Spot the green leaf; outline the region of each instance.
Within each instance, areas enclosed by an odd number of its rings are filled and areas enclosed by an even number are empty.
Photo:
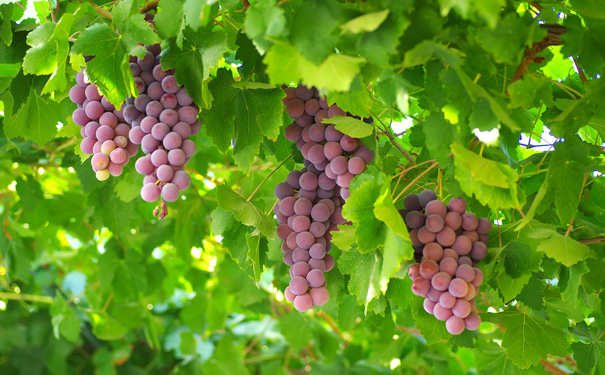
[[[578,365],[578,368],[582,373],[587,374],[599,363],[605,362],[605,345],[594,341],[587,344],[579,342],[575,342],[570,345],[573,352],[573,357],[576,361]]]
[[[293,350],[299,351],[306,346],[312,338],[312,333],[311,328],[303,315],[296,312],[292,312],[279,318],[278,324],[280,331],[284,336],[287,342],[289,343]]]
[[[521,291],[516,298],[523,303],[529,307],[537,311],[541,310],[544,304],[544,293],[545,285],[542,280],[542,276],[538,273],[534,273],[528,282]]]
[[[405,30],[411,23],[407,18],[403,12],[397,12],[395,11],[390,13],[386,19],[376,30],[362,34],[359,39],[357,45],[358,52],[370,62],[379,66],[384,66],[388,65],[390,56],[396,53],[401,37]]]
[[[338,268],[344,274],[349,274],[351,277],[348,284],[348,288],[350,293],[356,296],[357,302],[365,307],[364,312],[367,314],[371,302],[378,298],[383,298],[380,293],[380,287],[381,272],[383,265],[383,260],[381,254],[376,251],[364,254],[361,254],[356,251],[351,250],[343,253],[338,260]]]
[[[251,375],[244,363],[243,352],[241,348],[233,342],[231,335],[225,335],[218,343],[211,358],[202,364],[203,371],[204,373],[220,375],[231,375],[235,374],[242,375]]]
[[[138,92],[129,66],[128,51],[122,41],[123,37],[115,33],[109,25],[97,23],[86,29],[77,39],[72,48],[72,53],[80,53],[86,55],[99,55],[99,58],[94,58],[87,63],[86,72],[91,81],[95,82],[101,93],[115,106],[120,107],[121,103],[129,96],[135,97]]]
[[[352,19],[348,21],[342,25],[340,27],[343,32],[347,32],[355,34],[358,34],[362,32],[371,32],[375,30],[385,21],[389,14],[389,8],[381,11],[371,13],[367,13],[358,17]]]
[[[111,10],[112,20],[120,34],[119,38],[129,54],[134,56],[143,57],[146,51],[141,45],[152,45],[160,42],[160,40],[152,28],[150,23],[144,20],[144,15],[140,13],[138,1],[134,0],[122,0]]]
[[[255,281],[260,281],[261,274],[263,270],[263,261],[266,257],[268,249],[268,245],[267,238],[259,235],[257,236],[251,236],[246,233],[246,240],[248,245],[248,249],[247,257],[248,261],[252,263],[253,275]]]
[[[482,374],[519,375],[525,375],[525,373],[516,366],[513,363],[507,356],[506,351],[499,345],[493,342],[478,340],[475,352],[475,358],[477,365],[478,374]]]
[[[406,52],[404,61],[404,65],[408,67],[412,67],[417,65],[421,65],[427,62],[434,55],[442,59],[447,64],[454,68],[458,68],[461,63],[461,59],[446,47],[442,45],[429,40],[425,40]]]
[[[192,96],[197,104],[202,107],[209,107],[212,100],[210,93],[204,83],[209,77],[211,69],[215,68],[227,50],[227,37],[225,33],[221,31],[213,32],[210,28],[206,28],[198,32],[194,32],[191,28],[187,28],[182,32],[185,38],[182,47],[179,47],[174,39],[169,39],[166,46],[164,48],[161,62],[164,69],[175,69],[175,73],[178,83],[185,86],[188,94]]]
[[[413,295],[411,291],[411,279],[406,277],[405,279],[393,278],[389,281],[389,283],[386,295],[385,295],[387,300],[396,304],[399,308],[403,310],[407,310],[409,305],[414,300]]]
[[[537,247],[537,251],[544,252],[547,256],[568,267],[569,267],[587,258],[591,253],[589,248],[585,245],[567,236],[562,235],[553,230],[543,229],[529,235],[531,238],[540,239],[540,243]]]
[[[362,83],[359,75],[354,78],[354,79],[348,92],[331,92],[328,96],[328,103],[331,105],[335,103],[344,111],[349,112],[354,115],[357,115],[365,118],[370,116],[370,112],[369,110],[372,106],[372,98],[366,87]]]
[[[276,0],[257,1],[246,10],[245,29],[247,35],[253,42],[260,54],[264,55],[272,43],[268,38],[273,38],[281,36],[286,29],[286,19],[284,14],[284,10],[276,5]]]
[[[367,180],[361,184],[358,188],[351,191],[351,195],[347,200],[347,204],[343,206],[342,214],[345,219],[352,222],[355,229],[355,233],[359,250],[362,253],[366,253],[376,249],[384,243],[384,235],[381,229],[384,224],[372,215],[367,212],[373,212],[376,199],[380,194],[381,186],[376,180]]]
[[[484,97],[479,97],[473,107],[471,114],[469,118],[469,125],[471,129],[478,129],[481,131],[488,131],[498,127],[499,123],[498,119],[492,111],[490,102]]]
[[[570,2],[574,10],[581,14],[583,17],[600,19],[605,21],[605,11],[601,3],[597,0],[571,0]]]
[[[355,138],[363,138],[369,136],[373,133],[373,126],[362,121],[349,116],[334,116],[330,118],[324,118],[321,123],[328,124],[334,124],[336,129],[349,136]]]
[[[332,244],[339,248],[340,250],[347,251],[351,249],[351,247],[355,242],[355,237],[354,230],[353,226],[349,225],[338,225],[339,231],[332,231]]]
[[[87,315],[93,329],[92,330],[95,336],[102,340],[117,340],[122,338],[128,331],[128,329],[114,318],[103,312],[99,312],[87,311]]]
[[[33,176],[28,174],[28,175],[19,177],[16,181],[17,181],[16,190],[19,196],[22,207],[27,211],[33,211],[36,209],[40,202],[44,200],[43,192],[40,184]]]
[[[427,139],[431,140],[430,142],[426,142],[426,147],[429,151],[431,157],[435,158],[441,167],[443,168],[449,163],[450,146],[456,135],[457,135],[455,129],[444,117],[442,113],[436,112],[431,112],[422,125],[422,129]]]
[[[520,276],[528,270],[528,267],[531,261],[531,248],[527,244],[516,241],[508,243],[501,253],[504,257],[504,266],[507,274],[514,278],[516,278]]]
[[[2,16],[2,25],[0,33],[4,42],[7,46],[11,46],[13,39],[13,34],[12,30],[11,19],[13,15],[14,9],[14,5],[10,4],[6,4],[0,7],[0,12]]]
[[[522,190],[518,189],[516,182],[519,177],[516,171],[507,165],[491,160],[486,159],[468,150],[458,143],[453,143],[450,148],[454,154],[455,173],[455,177],[459,182],[461,187],[467,194],[471,193],[483,204],[495,208],[510,208],[512,207],[521,208],[525,202],[525,197]]]
[[[236,162],[243,170],[247,171],[259,149],[264,137],[274,139],[278,137],[282,123],[282,117],[281,113],[283,109],[282,99],[285,95],[282,89],[276,88],[262,88],[257,85],[243,85],[234,81],[230,71],[220,68],[215,79],[211,81],[209,88],[214,96],[214,102],[212,108],[202,112],[201,119],[206,125],[206,133],[212,138],[214,143],[221,152],[226,152],[231,146],[232,139],[234,144],[233,153]]]
[[[159,9],[154,18],[155,27],[159,36],[165,39],[176,37],[176,44],[178,48],[183,48],[183,37],[184,39],[183,31],[185,27],[183,4],[183,1],[179,0],[161,0],[158,5]]]
[[[563,332],[539,321],[524,313],[512,309],[498,313],[484,313],[480,315],[483,320],[503,325],[506,329],[502,343],[502,347],[506,349],[508,358],[516,365],[522,369],[526,369],[539,363],[541,358],[545,358],[549,355],[561,356],[565,356],[567,352],[568,343]]]
[[[272,238],[275,234],[275,222],[250,202],[248,202],[240,195],[236,193],[229,187],[225,185],[219,185],[216,189],[216,196],[220,207],[225,210],[232,212],[236,220],[248,226],[253,226],[259,230],[264,235],[269,238]]]
[[[554,103],[552,93],[552,81],[546,77],[539,77],[535,75],[526,74],[519,80],[513,83],[507,88],[510,95],[511,101],[508,106],[509,108],[524,107],[537,107],[542,103],[550,108]]]
[[[13,97],[10,92],[5,92],[2,98],[5,106],[4,129],[7,136],[11,138],[17,137],[30,138],[39,145],[44,145],[53,138],[57,131],[56,125],[62,120],[60,117],[60,104],[51,99],[47,100],[37,95],[36,91],[31,89],[25,103],[21,108],[13,108]]]

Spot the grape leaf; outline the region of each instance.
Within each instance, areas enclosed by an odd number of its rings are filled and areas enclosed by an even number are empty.
[[[522,369],[526,369],[539,363],[541,358],[546,358],[548,354],[559,356],[565,356],[567,352],[568,343],[563,332],[553,327],[543,323],[524,313],[518,311],[514,309],[510,309],[499,313],[484,313],[480,315],[483,320],[503,325],[506,329],[502,343],[502,347],[506,349],[508,358],[516,365]]]
[[[210,359],[202,364],[202,368],[204,373],[220,375],[231,375],[235,374],[242,375],[251,375],[244,363],[243,354],[243,350],[238,345],[234,343],[231,335],[225,335],[218,343]]]
[[[409,305],[413,300],[413,295],[411,291],[411,279],[407,277],[403,279],[395,278],[390,279],[386,295],[386,299],[391,302],[395,303],[399,308],[403,310],[407,310]]]
[[[369,136],[373,133],[373,126],[362,121],[349,116],[334,116],[330,118],[324,118],[321,123],[328,124],[334,124],[336,129],[349,136],[355,138],[363,138]]]
[[[567,236],[562,235],[553,230],[543,229],[530,234],[529,237],[536,239],[540,239],[540,242],[536,249],[539,251],[544,252],[547,256],[568,267],[569,267],[587,258],[591,253],[589,248],[585,245]]]
[[[24,105],[19,108],[13,108],[13,97],[10,92],[5,92],[2,98],[5,107],[4,130],[8,137],[19,137],[30,138],[39,145],[43,145],[50,141],[57,132],[57,123],[62,120],[60,117],[60,104],[50,99],[45,99],[37,95],[36,91],[31,89]]]
[[[246,234],[246,241],[248,245],[248,250],[247,257],[248,261],[252,264],[253,273],[253,277],[255,281],[259,281],[263,270],[263,266],[262,266],[265,262],[268,249],[268,245],[267,238],[259,235],[257,236],[251,236],[248,234]]]
[[[102,340],[117,340],[123,337],[128,332],[128,328],[123,325],[118,321],[105,312],[99,311],[86,311],[90,323],[92,326],[92,331],[96,337]]]
[[[385,21],[389,14],[389,8],[378,12],[367,13],[352,19],[341,25],[340,27],[343,32],[347,32],[357,34],[364,32],[371,32],[375,30]]]
[[[507,358],[506,351],[496,343],[492,342],[479,341],[477,344],[477,349],[475,352],[475,357],[477,364],[478,374],[489,374],[512,375],[525,375],[527,374],[512,363],[511,359]]]
[[[0,12],[2,16],[2,24],[0,32],[5,45],[11,46],[13,39],[13,33],[12,29],[11,20],[14,10],[14,4],[4,4],[0,8]]]
[[[161,62],[164,69],[175,69],[175,73],[178,83],[185,86],[188,94],[192,96],[197,104],[202,107],[209,107],[212,100],[205,83],[209,76],[210,70],[217,66],[227,48],[227,35],[223,32],[212,32],[211,28],[205,28],[201,31],[195,32],[190,28],[186,28],[183,32],[185,39],[181,48],[179,48],[174,38],[168,40],[167,44],[164,48],[163,55]]]
[[[544,304],[544,292],[545,286],[542,280],[542,276],[538,273],[534,273],[528,282],[521,291],[516,298],[523,303],[529,307],[537,311],[541,310]]]
[[[144,15],[140,13],[138,6],[138,1],[134,0],[122,0],[111,10],[112,20],[120,34],[120,40],[129,54],[134,56],[143,57],[147,50],[141,45],[152,45],[161,41],[152,28],[152,25],[144,19]]]
[[[65,89],[67,83],[65,75],[66,60],[69,52],[69,43],[70,31],[74,19],[74,15],[70,13],[64,13],[57,24],[49,23],[40,26],[36,29],[28,34],[27,43],[32,47],[28,50],[23,62],[23,69],[26,74],[51,75],[43,89],[42,94]]]
[[[329,104],[331,105],[335,103],[344,111],[349,112],[353,115],[357,115],[363,117],[370,117],[370,112],[369,110],[372,106],[372,99],[369,92],[366,87],[362,84],[360,76],[358,74],[354,79],[348,92],[338,92],[334,91],[330,93],[327,99]],[[364,136],[360,136],[357,138],[361,138]]]
[[[294,350],[299,350],[306,346],[312,338],[311,327],[304,317],[304,316],[296,312],[292,312],[279,318],[278,326],[280,327],[280,332],[283,334],[287,341]]]
[[[33,176],[28,174],[28,175],[19,177],[16,181],[17,181],[16,190],[19,196],[21,204],[24,210],[29,211],[34,211],[38,205],[44,198],[43,192],[40,184]]]
[[[364,254],[361,254],[356,251],[351,250],[342,254],[338,260],[338,268],[344,274],[349,274],[351,277],[348,284],[348,288],[350,293],[356,296],[358,304],[364,305],[366,315],[370,307],[370,303],[377,298],[381,299],[385,298],[380,293],[380,277],[383,264],[383,260],[381,254],[376,251]]]
[[[589,18],[596,18],[600,19],[605,20],[605,11],[602,6],[603,4],[596,0],[571,0],[570,2],[572,5],[573,9],[579,13],[583,16]]]
[[[380,229],[384,224],[373,215],[368,215],[368,212],[374,210],[374,204],[381,191],[381,186],[377,180],[367,180],[360,185],[357,189],[351,190],[351,195],[347,200],[347,204],[343,206],[342,214],[345,219],[352,221],[360,253],[366,253],[376,249],[384,243],[384,232]]]
[[[552,83],[551,79],[544,77],[537,77],[533,75],[525,75],[520,79],[513,83],[507,88],[510,95],[511,101],[508,106],[509,108],[524,107],[533,107],[538,106],[542,103],[550,108],[554,103],[552,93]]]
[[[350,250],[352,245],[355,243],[355,239],[354,228],[350,225],[338,225],[339,231],[332,231],[332,243],[341,250],[346,251]]]
[[[447,340],[451,335],[446,331],[445,322],[439,320],[425,311],[423,307],[423,299],[415,296],[413,299],[412,309],[412,313],[417,328],[425,339],[427,344],[429,345],[437,343],[443,340]]]
[[[504,267],[507,274],[514,278],[517,278],[527,271],[529,265],[531,260],[531,248],[527,244],[516,241],[508,243],[501,253],[504,257]]]
[[[286,29],[286,19],[284,14],[284,10],[276,5],[276,0],[269,0],[256,2],[249,7],[246,11],[245,26],[246,34],[253,42],[260,54],[264,55],[272,43],[269,39],[278,37],[282,35]]]
[[[471,129],[478,129],[482,131],[488,131],[493,129],[497,127],[499,123],[497,118],[491,109],[491,105],[488,100],[484,97],[479,97],[473,107],[471,114],[469,118],[469,125]]]
[[[426,143],[426,148],[429,150],[431,157],[435,158],[441,167],[444,168],[449,161],[450,145],[457,135],[454,127],[444,118],[443,114],[436,112],[431,112],[422,125],[422,129],[427,138],[432,141]]]
[[[233,212],[234,217],[240,222],[248,226],[253,226],[259,230],[264,235],[269,238],[273,238],[275,230],[275,222],[259,209],[252,203],[247,201],[240,195],[236,193],[229,187],[225,185],[219,185],[216,189],[216,196],[220,207],[225,210]]]
[[[577,362],[579,370],[583,373],[587,374],[599,363],[603,363],[605,360],[605,345],[597,341],[593,341],[589,343],[575,342],[570,345],[573,352],[573,357]]]
[[[442,45],[429,40],[425,40],[420,43],[410,50],[406,52],[405,56],[404,65],[411,67],[424,64],[434,55],[444,60],[444,62],[454,68],[458,68],[461,64],[461,59],[454,53]]]
[[[482,204],[495,208],[501,208],[522,207],[525,202],[525,197],[522,190],[518,188],[516,182],[519,177],[516,171],[507,165],[491,160],[482,157],[468,150],[458,143],[453,143],[450,148],[454,154],[455,173],[455,177],[459,182],[462,189],[468,193],[472,193]]]
[[[183,48],[183,37],[184,39],[183,31],[185,27],[183,4],[182,0],[161,0],[158,5],[159,10],[155,16],[154,19],[155,26],[158,33],[163,39],[168,39],[172,37],[176,37],[176,44],[178,48]]]
[[[360,54],[366,58],[370,62],[379,66],[384,66],[388,64],[390,56],[394,54],[400,42],[400,38],[405,30],[411,23],[404,14],[404,12],[391,12],[383,23],[375,30],[362,34],[359,39],[357,44],[357,48]]]

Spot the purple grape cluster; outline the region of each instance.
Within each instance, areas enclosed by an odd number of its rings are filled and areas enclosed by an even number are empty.
[[[294,303],[294,307],[301,312],[326,303],[330,297],[326,286],[325,273],[334,268],[334,258],[330,255],[332,231],[338,231],[337,225],[350,224],[342,216],[342,207],[349,196],[349,185],[354,176],[363,172],[374,156],[373,152],[358,139],[347,136],[335,129],[334,125],[323,125],[322,119],[334,116],[343,116],[347,114],[336,106],[328,106],[325,98],[321,98],[317,90],[300,85],[296,88],[292,87],[285,88],[286,97],[284,102],[288,115],[296,120],[285,129],[286,138],[296,143],[303,155],[305,168],[290,172],[286,180],[276,186],[275,195],[279,200],[274,209],[278,219],[277,235],[282,241],[283,261],[290,266],[290,282],[284,293],[287,300]]]
[[[305,166],[312,172],[318,175],[319,187],[318,194],[325,198],[336,196],[346,200],[350,195],[349,186],[353,177],[363,172],[365,168],[374,158],[374,153],[358,139],[345,135],[336,129],[334,125],[326,125],[322,123],[322,119],[337,116],[347,116],[345,112],[336,105],[329,106],[325,97],[320,97],[319,92],[314,88],[299,85],[297,88],[289,87],[285,89],[286,97],[284,101],[288,115],[293,118],[294,122],[285,128],[285,137],[295,143],[305,159]]]
[[[326,287],[326,280],[324,272],[330,271],[334,266],[335,262],[333,257],[328,253],[331,249],[331,231],[338,230],[337,225],[347,223],[342,216],[342,199],[338,197],[320,198],[319,176],[305,168],[289,172],[286,181],[278,184],[275,189],[275,194],[279,200],[274,209],[278,219],[277,235],[282,241],[283,261],[290,266],[290,282],[284,293],[287,300],[294,303],[295,308],[299,311],[306,311],[317,305],[324,305],[329,300],[329,293]]]
[[[482,271],[475,264],[487,255],[487,245],[492,224],[487,218],[477,218],[474,214],[466,212],[467,204],[463,198],[452,198],[447,206],[438,199],[434,191],[426,190],[418,194],[411,194],[405,197],[404,202],[405,209],[400,211],[407,226],[418,263],[413,264],[407,272],[412,280],[412,293],[424,297],[424,309],[441,321],[445,321],[448,332],[455,335],[462,333],[464,329],[473,330],[477,329],[481,322],[480,317],[474,311],[476,307],[475,297],[484,277]]]
[[[97,179],[102,181],[108,179],[110,175],[117,176],[122,174],[123,168],[138,151],[138,147],[129,141],[128,137],[130,130],[130,125],[126,123],[122,113],[122,109],[118,110],[100,93],[95,85],[89,83],[83,71],[75,74],[76,84],[70,89],[69,97],[78,107],[72,114],[73,121],[81,127],[82,138],[80,145],[81,150],[86,154],[92,154],[91,164]]]
[[[191,180],[184,168],[196,150],[195,144],[189,137],[198,133],[202,127],[197,118],[199,110],[193,102],[193,98],[187,94],[186,89],[178,85],[172,70],[168,71],[163,70],[159,62],[160,45],[147,46],[148,51],[143,58],[132,58],[130,65],[139,94],[136,98],[129,98],[123,110],[124,118],[133,125],[128,136],[132,142],[140,145],[145,155],[136,160],[135,167],[136,171],[145,176],[141,196],[146,202],[155,202],[161,197],[163,201],[173,202],[177,200],[181,191],[189,187]],[[163,202],[160,218],[165,217],[165,205]]]

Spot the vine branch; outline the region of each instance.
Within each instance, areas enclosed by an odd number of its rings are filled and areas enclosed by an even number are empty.
[[[15,300],[19,301],[36,302],[50,304],[54,303],[54,298],[49,296],[44,296],[28,294],[20,294],[12,293],[0,292],[0,299]]]
[[[269,173],[251,194],[246,200],[247,202],[251,202],[250,201],[260,188],[277,170],[291,158],[293,157],[293,154],[291,154]]]

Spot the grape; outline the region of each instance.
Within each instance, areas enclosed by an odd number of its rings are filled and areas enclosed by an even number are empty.
[[[336,181],[337,185],[344,188],[348,188],[349,187],[352,180],[355,176],[351,173],[347,171],[343,173],[338,175]]]
[[[458,263],[459,265],[463,264],[472,265],[472,261],[470,257],[466,256],[460,256],[458,260]]]
[[[82,108],[78,108],[73,112],[72,117],[73,120],[77,125],[84,126],[92,120],[86,115],[86,111]]]
[[[326,281],[325,276],[323,271],[319,269],[315,269],[310,271],[309,271],[307,275],[306,274],[306,279],[310,287],[319,287],[323,285],[325,281]]]
[[[454,278],[450,283],[448,290],[450,294],[451,294],[455,297],[461,298],[465,296],[467,294],[468,290],[468,286],[467,282],[459,278]]]
[[[432,287],[428,290],[430,291],[427,293],[427,299],[428,299],[433,302],[437,303],[438,302],[440,297],[443,292]]]
[[[313,258],[308,260],[308,263],[312,270],[313,269],[319,269],[325,272],[326,270],[326,265],[324,260],[314,259]]]
[[[481,285],[484,279],[484,275],[482,271],[477,267],[474,267],[475,274],[475,278],[472,280],[472,284],[477,288]]]
[[[103,153],[98,153],[92,156],[91,163],[93,171],[97,172],[98,171],[106,168],[109,162],[109,156]]]
[[[306,277],[310,270],[311,270],[309,265],[305,262],[298,262],[291,266],[292,274],[293,276],[297,276]]]
[[[429,202],[428,202],[425,207],[425,213],[427,216],[435,214],[440,216],[440,217],[444,218],[447,212],[447,208],[444,203],[438,200],[433,200]]]
[[[151,157],[149,156],[144,156],[146,157],[139,158],[135,163],[135,167],[136,171],[140,174],[145,175],[153,173],[153,172],[155,168],[151,161]]]
[[[456,230],[460,228],[461,224],[461,217],[458,213],[454,212],[448,212],[445,217],[444,220],[444,225],[448,227],[455,231]]]
[[[303,85],[298,85],[295,90],[296,94],[297,97],[302,100],[308,100],[312,98],[313,96],[313,89],[307,87]]]
[[[475,313],[471,313],[469,316],[464,319],[465,328],[468,330],[475,330],[480,327],[481,321],[480,316]]]
[[[139,66],[141,70],[148,70],[152,69],[155,61],[155,58],[152,52],[149,51],[148,50],[143,58],[138,58],[138,56],[136,61]]]
[[[420,264],[416,263],[413,263],[408,269],[408,274],[411,279],[414,280],[419,277],[421,276],[419,272],[419,268]]]
[[[305,112],[310,115],[313,116],[321,109],[321,107],[318,100],[313,98],[308,100],[305,103]]]
[[[296,244],[302,249],[308,250],[315,242],[315,237],[310,232],[306,231],[299,233],[296,236]]]
[[[340,148],[340,141],[344,135],[342,132],[338,131],[335,127],[335,125],[328,125],[325,129],[325,137],[326,141],[331,142],[337,142]]]
[[[169,202],[173,202],[177,200],[179,196],[179,189],[175,184],[171,183],[167,183],[167,184],[163,186],[161,190],[161,194],[163,199]]]
[[[348,164],[348,168],[351,173],[356,175],[362,173],[365,169],[365,162],[362,158],[355,156],[349,160]]]
[[[310,224],[309,232],[310,232],[317,238],[321,237],[326,233],[326,229],[323,223],[318,222],[314,222]]]
[[[334,180],[328,177],[324,172],[318,176],[318,187],[324,190],[330,190],[334,188],[336,184]]]
[[[323,119],[328,118],[328,111],[325,109],[321,109],[323,110],[318,111],[313,118],[314,122],[318,123],[322,123],[323,121]]]
[[[299,196],[299,198],[295,203],[293,207],[294,211],[297,215],[304,215],[306,216],[310,215],[313,207],[311,200],[304,198],[301,199]]]
[[[448,205],[448,209],[449,211],[458,213],[459,215],[463,215],[467,209],[467,205],[464,199],[459,197],[455,197],[450,200],[450,201]]]
[[[324,150],[324,146],[320,144],[316,144],[311,147],[308,152],[308,157],[306,158],[310,161],[315,164],[319,164],[325,160]]]
[[[444,258],[440,261],[439,266],[439,271],[441,272],[445,272],[451,276],[454,276],[458,267],[458,265],[457,261],[451,258]]]
[[[478,241],[479,237],[477,232],[475,231],[464,231],[461,235],[467,237],[471,240],[470,241],[474,243],[474,242]]]
[[[463,299],[470,302],[472,300],[473,300],[477,293],[476,287],[471,283],[469,283],[468,286],[468,290],[467,294],[463,297]]]
[[[82,104],[86,98],[85,92],[85,88],[81,86],[78,85],[74,86],[70,89],[69,96],[71,101],[77,104]]]
[[[144,112],[148,103],[152,100],[149,96],[145,94],[140,94],[134,101],[134,105],[137,110],[141,112]]]
[[[294,142],[300,139],[301,137],[302,131],[303,129],[295,124],[289,124],[284,131],[285,136],[288,141]]]
[[[359,142],[357,138],[353,138],[347,135],[345,135],[340,139],[340,143],[341,147],[344,151],[351,152],[355,150],[358,146]]]
[[[476,216],[474,214],[470,213],[465,213],[461,215],[462,221],[462,222],[461,226],[463,230],[468,231],[475,231],[478,227],[478,220]]]
[[[94,145],[96,142],[96,140],[92,138],[85,138],[80,142],[80,147],[83,153],[88,154],[93,154],[93,149]]]
[[[292,229],[286,224],[282,224],[278,226],[276,231],[277,233],[278,238],[282,239],[280,240],[285,240],[290,233],[292,233]]]
[[[374,160],[374,152],[364,145],[360,147],[355,151],[353,155],[356,156],[361,157],[364,161],[366,165],[370,163]]]
[[[330,219],[333,223],[337,225],[341,225],[346,223],[346,221],[342,216],[342,207],[337,207],[334,212],[330,217]]]
[[[194,142],[193,141],[189,139],[184,139],[186,140],[183,140],[181,145],[180,147],[184,152],[187,158],[190,158],[194,154],[196,150],[196,146]]]
[[[422,206],[420,205],[418,195],[414,194],[408,194],[404,199],[404,207],[408,210],[414,210],[418,211],[421,210]]]
[[[148,103],[145,109],[145,111],[148,116],[152,116],[156,118],[158,118],[162,112],[164,110],[162,105],[159,101],[155,100],[153,100]]]
[[[340,175],[348,171],[348,163],[347,159],[343,156],[336,156],[330,163],[330,167],[333,172],[338,175]]]
[[[436,237],[435,233],[430,232],[425,226],[422,226],[422,227],[418,229],[418,238],[421,243],[426,244],[430,243],[435,241]],[[447,246],[440,242],[439,242],[442,246]]]
[[[330,161],[339,156],[342,155],[342,148],[341,148],[339,143],[337,142],[328,142],[324,145],[323,152],[324,150],[324,155],[326,159],[330,160]]]
[[[172,178],[174,174],[174,170],[168,165],[163,165],[159,166],[156,172],[158,179],[163,182],[169,182]]]
[[[293,251],[291,250],[286,250],[283,255],[283,259],[284,263],[290,266],[294,264],[293,255]]]
[[[492,224],[488,219],[484,218],[479,218],[478,221],[478,226],[476,230],[478,234],[482,234],[484,235],[488,234],[491,230],[492,228]]]
[[[180,147],[182,143],[182,138],[178,133],[174,132],[169,132],[163,139],[163,144],[164,148],[168,150],[172,150]]]
[[[176,171],[172,180],[172,184],[173,182],[182,192],[182,190],[186,190],[189,186],[191,182],[191,178],[190,178],[189,174],[183,171]]]
[[[406,215],[405,220],[406,225],[413,229],[417,229],[423,226],[425,222],[425,216],[421,213],[417,211],[411,211]]]
[[[317,259],[322,259],[324,258],[326,254],[326,250],[324,246],[318,243],[315,243],[309,250],[309,254],[312,258]]]
[[[98,90],[96,85],[92,84],[89,84],[85,89],[85,94],[86,98],[92,101],[95,101],[100,102],[101,98],[101,96]]]
[[[310,172],[306,172],[301,175],[301,176],[299,180],[299,183],[302,189],[307,190],[314,190],[317,188],[318,184],[317,176],[314,174]]]
[[[323,222],[329,219],[330,215],[330,210],[327,205],[321,204],[317,204],[312,208],[311,212],[311,216],[314,220],[319,222]]]
[[[428,259],[421,262],[419,269],[420,275],[424,278],[430,280],[435,274],[439,272],[439,266],[435,261]]]
[[[346,114],[344,111],[337,106],[335,105],[333,105],[329,107],[328,111],[328,115],[330,118],[336,116],[345,116]]]
[[[101,99],[101,103],[105,109],[107,111],[111,111],[115,110],[115,107],[103,96]]]
[[[431,190],[425,190],[419,194],[418,197],[419,202],[422,207],[426,207],[429,202],[437,199],[437,196],[435,192]]]
[[[106,125],[112,127],[110,128],[114,128],[116,127],[118,123],[118,119],[117,118],[113,113],[109,112],[103,112],[99,118],[99,124],[102,125]]]
[[[453,244],[450,247],[460,255],[465,255],[470,253],[472,244],[471,241],[468,237],[464,236],[457,236]]]
[[[162,79],[161,84],[162,88],[165,92],[170,93],[176,94],[180,89],[180,87],[177,82],[176,78],[172,75],[168,75]]]
[[[434,307],[433,313],[436,318],[441,321],[445,321],[449,319],[452,315],[452,313],[451,309],[447,309],[443,307],[439,304],[436,304]]]
[[[437,233],[441,231],[443,229],[444,225],[444,220],[440,215],[436,214],[432,214],[426,217],[426,227],[430,232]],[[434,201],[432,202],[436,202],[438,201]]]
[[[124,163],[126,161],[128,156],[126,151],[122,148],[116,148],[109,154],[110,158],[110,159],[113,163],[120,164]]]
[[[151,130],[151,134],[156,140],[161,141],[164,139],[167,134],[171,131],[169,126],[164,123],[161,122],[154,124]]]
[[[300,99],[293,99],[286,103],[286,110],[288,114],[291,118],[296,118],[300,117],[304,113],[305,105]]]
[[[141,196],[144,201],[149,202],[154,202],[159,198],[160,194],[160,190],[158,186],[152,183],[147,183],[142,187],[141,192]]]
[[[303,114],[299,117],[295,119],[295,123],[300,126],[303,127],[305,127],[310,124],[314,122],[314,117],[309,115],[308,114],[303,112]]]
[[[296,233],[298,233],[308,231],[310,227],[310,219],[306,216],[297,216],[292,220],[291,227]]]
[[[457,299],[456,303],[455,304],[452,308],[452,313],[456,316],[460,318],[464,318],[468,316],[471,312],[472,311],[471,306],[468,301],[467,301],[463,299]]]
[[[323,259],[326,265],[326,268],[325,272],[328,272],[332,270],[335,264],[335,260],[334,259],[330,254],[325,254],[327,255]]]
[[[161,82],[159,82],[155,81],[155,82],[150,83],[147,89],[147,94],[151,99],[156,101],[161,99],[161,98],[165,93],[161,86]]]
[[[448,332],[454,335],[457,335],[463,332],[465,327],[465,322],[460,318],[456,316],[451,316],[446,322],[446,328]]]
[[[479,233],[478,239],[479,237],[479,241],[487,245],[489,242],[489,237],[488,235],[480,234]]]
[[[181,166],[185,164],[186,162],[186,156],[184,152],[180,149],[173,149],[168,152],[168,160],[171,165],[176,166]]]
[[[441,295],[439,299],[439,303],[443,308],[447,309],[451,309],[455,304],[457,300],[456,297],[452,296],[449,292],[445,291]]]
[[[101,125],[97,122],[95,121],[91,121],[86,124],[84,128],[86,137],[93,138],[96,140],[96,132],[100,126]]]
[[[178,105],[183,106],[187,106],[193,104],[193,97],[189,96],[185,88],[183,87],[177,92],[176,96],[178,104]]]
[[[471,266],[467,264],[463,264],[458,267],[458,268],[456,272],[456,277],[464,280],[469,283],[475,278],[475,272],[472,266]]]
[[[296,295],[293,294],[290,290],[289,285],[284,291],[284,296],[288,302],[294,302]]]
[[[444,272],[437,272],[433,275],[431,279],[431,283],[432,287],[439,291],[443,291],[447,290],[451,280],[451,276],[448,273]],[[435,267],[439,270],[439,267],[435,262]],[[421,264],[421,272],[422,270],[422,263]],[[422,262],[424,263],[426,260]]]
[[[141,148],[146,154],[150,154],[151,153],[157,149],[160,143],[160,142],[155,139],[151,134],[146,134],[143,138],[141,142]]]
[[[419,296],[426,297],[431,286],[430,280],[426,279],[423,277],[419,277],[412,281],[412,291],[414,294]]]
[[[300,276],[294,276],[296,277],[292,277],[289,283],[290,290],[293,294],[298,295],[305,294],[309,286],[307,280],[304,278]]]
[[[110,173],[107,169],[103,169],[103,170],[96,171],[95,175],[97,179],[97,180],[102,181],[107,180],[109,177]]]
[[[456,238],[456,234],[455,233],[452,229],[448,227],[444,227],[442,230],[435,235],[435,239],[436,239],[438,243],[444,247],[450,247],[454,242]]]
[[[296,296],[293,302],[295,307],[297,311],[302,312],[303,312],[307,311],[313,307],[313,301],[312,297],[308,294],[307,293],[305,294]]]
[[[423,307],[427,313],[432,314],[433,314],[434,308],[436,304],[436,303],[428,299],[425,299],[423,303]]]
[[[320,123],[316,123],[304,129],[309,129],[308,132],[310,140],[314,141],[315,142],[322,142],[326,141],[325,134],[325,125],[324,125]]]
[[[425,245],[423,249],[423,254],[424,258],[436,261],[437,262],[441,260],[443,256],[443,251],[442,247],[438,244],[434,242]]]
[[[298,196],[299,198],[303,198],[314,201],[317,197],[317,193],[316,190],[307,190],[301,189],[298,194],[300,194]]]

